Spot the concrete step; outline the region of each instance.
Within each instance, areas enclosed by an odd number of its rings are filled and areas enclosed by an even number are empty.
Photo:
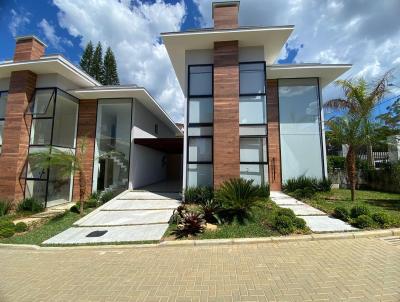
[[[314,232],[322,233],[325,232],[334,232],[353,231],[358,229],[353,227],[352,226],[341,220],[332,218],[327,216],[301,216],[301,218],[305,220],[308,227]]]
[[[177,208],[180,204],[180,202],[176,200],[172,199],[165,199],[157,200],[159,199],[143,200],[137,200],[117,199],[110,203],[106,203],[101,209],[103,211],[111,210],[115,211],[136,210],[154,210],[169,209],[173,209]]]
[[[127,200],[161,200],[166,199],[181,200],[181,197],[182,198],[180,193],[169,193],[171,192],[164,193],[160,192],[154,193],[156,192],[140,191],[128,191],[128,192],[119,197],[118,198],[118,199]]]

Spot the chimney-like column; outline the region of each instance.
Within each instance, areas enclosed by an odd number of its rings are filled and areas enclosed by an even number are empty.
[[[35,91],[37,75],[29,70],[20,70],[11,73],[6,107],[5,120],[3,134],[3,142],[2,151],[0,155],[0,194],[0,198],[15,201],[20,201],[23,197],[25,182],[21,177],[23,172],[27,157],[29,144],[29,132],[31,124],[31,120],[29,116],[25,116],[28,104],[32,97]],[[44,55],[45,44],[33,36],[25,36],[16,39],[16,45],[14,57],[14,62],[30,60],[36,60]]]
[[[214,29],[233,29],[239,27],[238,17],[239,9],[239,1],[231,1],[227,2],[213,2],[213,11]]]

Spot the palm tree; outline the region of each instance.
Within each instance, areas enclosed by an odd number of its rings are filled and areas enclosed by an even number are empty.
[[[343,89],[345,98],[332,99],[325,103],[324,107],[342,111],[343,115],[335,117],[327,121],[327,125],[330,129],[333,141],[340,144],[348,145],[348,150],[346,160],[347,175],[351,190],[351,200],[354,201],[357,175],[356,170],[356,157],[360,148],[364,146],[371,146],[373,142],[378,139],[377,129],[379,128],[372,118],[372,113],[374,108],[381,100],[387,92],[388,80],[392,72],[387,72],[375,83],[369,85],[363,78],[352,80],[337,80],[335,83]]]
[[[86,138],[83,138],[78,145],[77,152],[75,153],[71,150],[60,150],[51,146],[49,151],[36,152],[29,155],[31,166],[31,170],[46,170],[50,168],[57,170],[57,176],[63,180],[67,180],[73,175],[77,174],[79,179],[79,190],[80,210],[80,214],[83,215],[84,205],[84,201],[86,194],[86,178],[82,160],[85,156],[87,147]]]

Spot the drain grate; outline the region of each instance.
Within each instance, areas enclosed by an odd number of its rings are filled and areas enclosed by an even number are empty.
[[[105,230],[101,230],[103,231],[94,231],[90,233],[87,235],[85,236],[88,237],[100,237],[107,233],[109,231]]]
[[[390,237],[382,238],[382,240],[391,245],[400,247],[400,236],[392,236],[394,237]]]

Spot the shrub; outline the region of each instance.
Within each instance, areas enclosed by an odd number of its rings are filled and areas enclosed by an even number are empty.
[[[279,215],[275,217],[275,221],[274,223],[276,230],[280,233],[284,235],[287,235],[294,232],[295,228],[295,227],[293,223],[293,219],[290,217],[283,215]]]
[[[218,213],[219,212],[221,208],[220,203],[213,199],[209,200],[207,200],[207,201],[200,204],[201,210],[205,220],[209,223],[221,223]]]
[[[203,232],[205,228],[205,221],[202,214],[191,212],[183,212],[182,214],[181,221],[177,226],[177,228],[171,233],[173,234],[178,238],[186,237],[190,236],[194,236],[198,234]]]
[[[101,197],[101,192],[96,191],[96,192],[91,193],[88,199],[89,200],[99,201]]]
[[[293,210],[286,208],[279,208],[276,214],[278,216],[286,216],[293,219],[297,217],[296,216],[293,211]]]
[[[340,219],[344,221],[348,221],[350,214],[347,208],[343,207],[336,207],[333,212],[332,216],[336,218]]]
[[[12,207],[12,201],[8,200],[0,200],[0,216],[4,216],[9,213]]]
[[[355,207],[351,208],[350,215],[352,218],[356,218],[362,215],[366,215],[367,217],[370,213],[369,208],[363,205],[359,205],[357,206],[353,206]]]
[[[371,216],[373,220],[377,223],[382,227],[385,227],[389,225],[390,221],[389,216],[384,212],[376,212]]]
[[[106,191],[102,193],[101,192],[101,196],[100,199],[101,203],[105,203],[109,201],[119,194],[119,191]]]
[[[306,229],[307,226],[305,220],[301,218],[297,217],[293,220],[294,226],[298,229],[302,230]]]
[[[331,189],[332,184],[331,180],[327,179],[323,179],[318,181],[318,191],[325,192],[329,192]]]
[[[184,195],[184,199],[185,203],[192,203],[199,204],[204,203],[209,200],[212,200],[214,197],[214,193],[213,188],[204,186],[200,186],[198,187],[190,187],[185,189]]]
[[[185,205],[180,205],[173,211],[173,215],[171,217],[170,222],[173,223],[177,224],[181,223],[183,215],[183,214],[187,212],[187,209]]]
[[[345,163],[346,158],[342,156],[334,156],[330,155],[332,156],[327,156],[328,162],[328,170],[331,172],[335,170],[336,169],[344,170],[346,165],[346,161]]]
[[[374,225],[374,221],[373,220],[370,216],[364,214],[359,216],[353,221],[353,225],[359,228],[369,228],[373,226]]]
[[[1,221],[0,222],[0,238],[7,238],[12,237],[15,233],[15,226],[13,222],[8,220],[3,220]]]
[[[70,208],[70,212],[79,214],[80,212],[79,206],[75,204],[76,205],[74,205]]]
[[[18,206],[18,211],[27,211],[35,213],[43,211],[45,207],[43,202],[33,198],[27,198],[23,200],[22,201]]]
[[[15,226],[15,230],[17,233],[26,232],[28,229],[28,227],[26,223],[22,222],[18,222]]]
[[[293,193],[292,195],[299,198],[310,198],[317,192],[326,192],[330,191],[331,187],[331,181],[327,179],[322,179],[320,180],[316,178],[312,178],[303,176],[300,177],[289,179],[284,183],[283,187],[283,191],[289,193]]]

